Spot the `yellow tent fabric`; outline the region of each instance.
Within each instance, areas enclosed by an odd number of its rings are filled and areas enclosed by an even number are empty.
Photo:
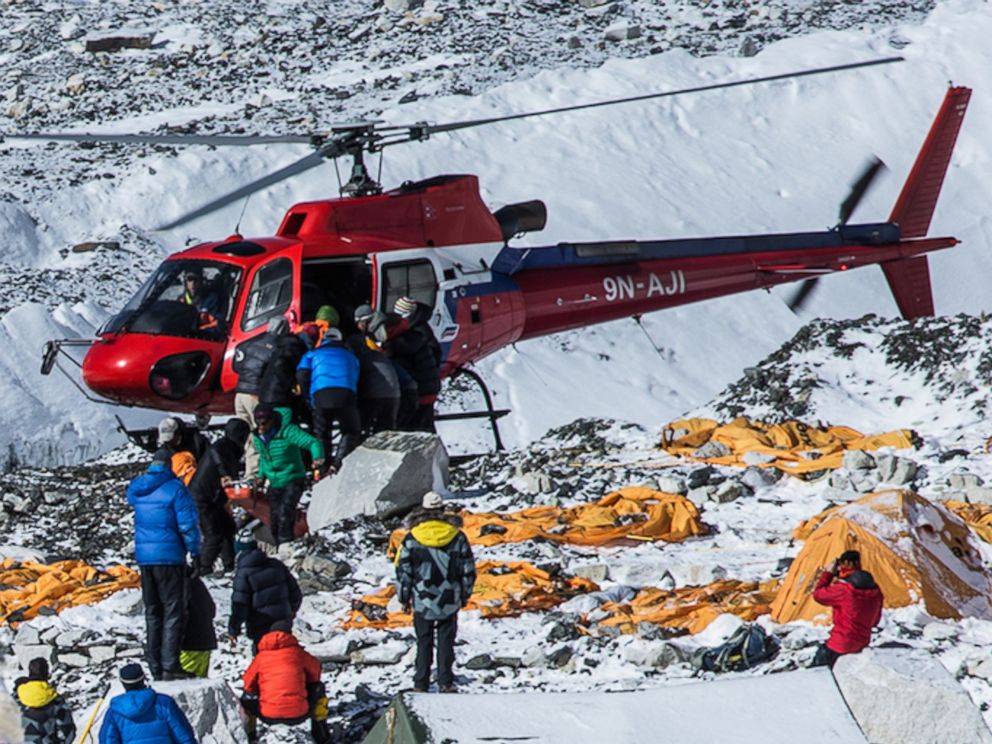
[[[46,564],[30,562],[19,562],[8,559],[0,562],[0,610],[0,625],[5,622],[13,624],[33,618],[46,609],[59,613],[65,608],[97,602],[122,589],[139,587],[140,575],[132,569],[118,565],[101,571],[81,561],[69,560]]]
[[[476,566],[477,578],[474,591],[465,609],[480,611],[483,617],[511,617],[530,611],[544,610],[556,606],[577,594],[599,590],[594,582],[578,577],[566,578],[556,577],[526,562],[479,561]],[[412,615],[401,612],[387,612],[386,607],[395,594],[395,586],[391,585],[353,603],[352,613],[343,624],[344,629],[367,628],[394,628],[412,625]]]
[[[942,503],[947,509],[967,523],[970,528],[985,542],[992,543],[992,505],[986,504],[955,501],[946,501]]]
[[[901,449],[914,446],[916,435],[910,430],[899,430],[877,435],[866,436],[849,427],[833,426],[821,429],[796,420],[773,425],[752,421],[741,416],[724,425],[710,419],[696,418],[673,421],[662,431],[662,447],[671,454],[717,464],[745,467],[743,456],[750,451],[773,456],[774,460],[758,466],[777,468],[788,473],[797,475],[827,469],[835,469],[841,466],[845,450],[874,450],[888,446]],[[696,450],[710,441],[725,445],[730,451],[726,456],[703,458],[696,457]],[[815,454],[816,458],[806,459]]]
[[[772,605],[772,617],[777,623],[802,619],[817,622],[829,621],[830,609],[814,602],[811,595],[821,569],[849,549],[860,550],[863,568],[872,574],[884,594],[886,608],[902,607],[922,601],[930,614],[942,618],[978,617],[992,620],[992,577],[984,567],[968,526],[956,516],[910,491],[885,491],[868,495],[850,504],[828,510],[797,528],[796,537],[805,541]]]
[[[771,603],[775,598],[779,585],[777,580],[762,582],[743,582],[724,578],[702,587],[686,587],[670,590],[655,588],[644,588],[628,603],[604,603],[600,609],[611,612],[611,616],[601,621],[602,625],[619,626],[623,633],[634,633],[639,622],[646,622],[669,628],[681,628],[692,634],[702,631],[721,614],[731,613],[746,621],[751,621],[769,612]]]
[[[707,530],[694,504],[683,496],[663,493],[641,486],[624,488],[606,495],[597,502],[568,508],[547,506],[530,508],[510,513],[462,513],[464,531],[471,544],[486,546],[524,541],[537,538],[578,545],[596,546],[624,542],[660,540],[676,543],[692,536],[707,534]],[[393,555],[408,531],[400,529],[393,532],[390,538],[389,555]]]

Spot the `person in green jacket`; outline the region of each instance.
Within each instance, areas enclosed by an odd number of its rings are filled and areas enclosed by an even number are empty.
[[[259,479],[268,481],[267,498],[270,515],[270,529],[276,544],[292,541],[297,505],[304,489],[306,472],[300,449],[307,448],[311,454],[314,467],[320,469],[324,460],[324,450],[320,441],[291,422],[292,414],[288,408],[275,408],[261,403],[256,409],[254,415],[256,426],[254,442],[259,454]]]

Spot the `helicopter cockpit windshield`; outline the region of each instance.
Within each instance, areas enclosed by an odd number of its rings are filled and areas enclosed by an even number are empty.
[[[209,261],[177,260],[164,262],[121,311],[101,329],[101,333],[127,332],[211,339],[225,339],[241,277],[241,269],[229,264]]]

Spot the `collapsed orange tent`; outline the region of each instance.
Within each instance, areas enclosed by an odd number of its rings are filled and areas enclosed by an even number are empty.
[[[659,540],[677,542],[692,536],[707,534],[707,530],[694,504],[683,496],[663,493],[645,487],[635,486],[614,491],[593,503],[567,508],[547,506],[530,508],[511,513],[462,513],[463,529],[471,544],[486,546],[543,538],[557,542],[593,546],[624,542]],[[390,538],[389,555],[393,555],[408,531],[400,529],[393,532]]]
[[[122,589],[140,587],[140,575],[132,569],[118,565],[101,571],[81,561],[69,560],[56,562],[48,565],[31,562],[19,562],[9,559],[0,562],[0,586],[6,586],[0,592],[0,624],[6,622],[12,624],[33,618],[45,611],[58,612],[70,607],[98,602]]]
[[[811,594],[821,569],[849,549],[860,550],[863,568],[871,573],[884,595],[886,608],[901,607],[921,602],[932,616],[943,618],[977,617],[992,620],[992,578],[984,567],[969,528],[960,518],[910,491],[885,491],[868,495],[852,503],[827,510],[798,528],[795,537],[806,540],[771,607],[773,620],[783,623],[801,619],[817,622],[829,621],[831,610],[813,601]]]
[[[770,424],[750,421],[742,416],[722,425],[712,419],[696,418],[673,421],[662,431],[662,447],[671,454],[717,464],[743,467],[747,465],[743,458],[746,453],[755,452],[775,458],[767,463],[756,463],[760,467],[774,467],[791,474],[800,474],[841,467],[845,450],[874,450],[888,446],[901,449],[915,446],[916,436],[911,430],[899,430],[878,435],[866,436],[849,427],[833,426],[822,429],[798,421]],[[697,449],[710,442],[715,442],[730,450],[726,455],[710,457],[697,457]]]
[[[483,617],[513,617],[525,612],[549,609],[578,594],[597,591],[598,587],[594,582],[578,577],[564,578],[554,576],[526,562],[509,562],[481,561],[476,564],[477,576],[475,587],[466,609],[480,611]],[[353,603],[352,613],[342,626],[346,629],[375,628],[381,629],[408,626],[412,624],[412,615],[401,612],[388,612],[386,608],[395,593],[395,586],[391,585]]]
[[[986,504],[955,501],[944,501],[943,506],[967,523],[970,528],[985,542],[992,543],[992,505]]]
[[[655,588],[643,588],[629,603],[605,603],[599,608],[613,614],[599,623],[603,625],[619,626],[622,632],[629,633],[635,632],[637,623],[646,622],[669,628],[682,628],[692,635],[702,631],[721,614],[731,613],[746,621],[751,621],[769,612],[771,603],[775,597],[780,582],[774,579],[762,583],[722,579],[701,587],[686,587],[670,590]]]

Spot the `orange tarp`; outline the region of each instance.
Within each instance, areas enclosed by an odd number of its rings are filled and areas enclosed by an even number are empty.
[[[852,503],[827,510],[799,527],[794,535],[805,541],[772,605],[772,617],[777,623],[801,619],[824,623],[830,619],[830,609],[812,601],[812,592],[821,569],[849,549],[860,550],[863,568],[873,575],[885,598],[884,606],[888,608],[902,607],[922,601],[930,615],[943,618],[979,617],[992,620],[992,579],[983,564],[968,526],[959,518],[910,491],[886,491],[867,495]]]
[[[955,501],[944,501],[943,505],[954,514],[966,522],[971,529],[985,542],[992,543],[992,505]]]
[[[625,540],[638,541],[662,540],[672,542],[708,533],[694,504],[684,497],[655,491],[646,487],[625,487],[606,495],[597,502],[568,508],[547,506],[530,508],[511,513],[462,513],[464,531],[471,544],[486,546],[543,538],[563,543],[592,546],[609,544]],[[389,555],[393,556],[408,530],[394,530],[390,538]]]
[[[713,420],[701,418],[678,420],[669,424],[662,432],[662,447],[671,454],[717,464],[745,467],[743,456],[750,451],[775,457],[771,462],[757,464],[761,467],[774,467],[788,473],[800,474],[827,469],[835,469],[841,467],[844,450],[874,450],[888,446],[900,449],[914,446],[915,434],[910,430],[899,430],[877,435],[866,436],[849,427],[835,426],[820,429],[798,421],[792,421],[779,424],[766,424],[741,417],[722,425]],[[729,449],[729,454],[717,457],[698,458],[696,450],[711,441],[721,444]]]
[[[687,587],[670,590],[651,588],[642,589],[629,603],[604,603],[600,609],[614,613],[600,623],[604,625],[618,625],[625,634],[635,632],[637,623],[646,622],[669,628],[684,628],[691,634],[699,633],[721,614],[731,613],[746,621],[751,621],[769,612],[771,603],[775,597],[779,584],[777,580],[762,582],[747,582],[726,579],[716,581],[702,587]]]
[[[483,617],[511,617],[530,611],[550,609],[575,595],[599,590],[594,582],[578,577],[567,578],[555,577],[527,562],[509,562],[481,561],[476,564],[477,578],[472,596],[465,609],[480,611]],[[350,617],[343,624],[344,629],[369,628],[394,628],[412,625],[412,615],[401,612],[389,612],[385,609],[396,592],[394,584],[354,602]]]
[[[0,624],[7,622],[11,624],[36,617],[46,609],[56,613],[70,607],[98,602],[121,589],[139,587],[140,575],[136,571],[120,565],[101,571],[81,561],[67,560],[46,565],[32,562],[19,562],[8,559],[0,562],[0,587],[5,587],[0,590]]]

